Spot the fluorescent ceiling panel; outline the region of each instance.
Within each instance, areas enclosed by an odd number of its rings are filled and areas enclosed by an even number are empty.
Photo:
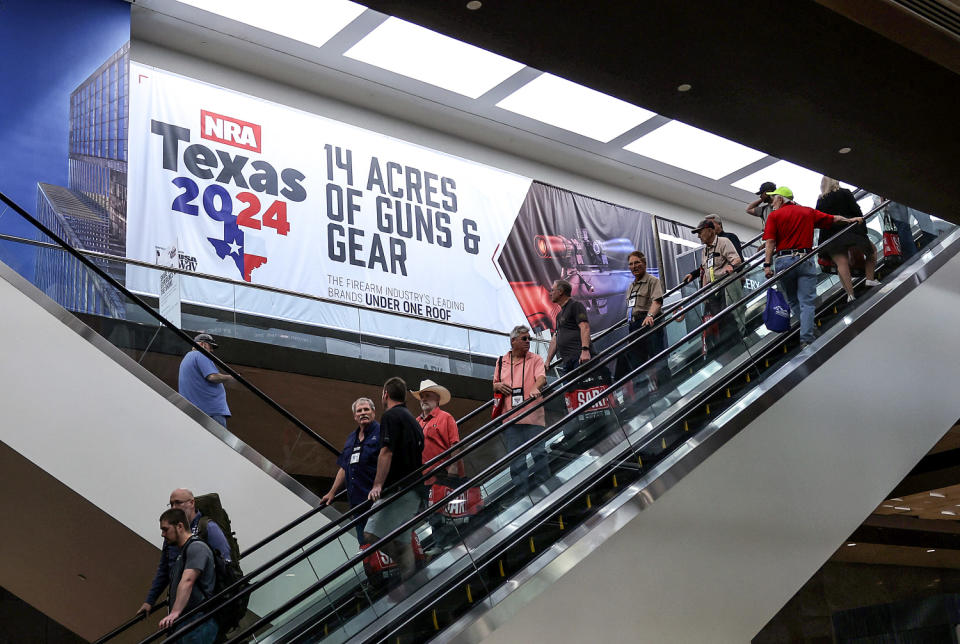
[[[713,179],[718,179],[766,156],[766,154],[678,121],[671,121],[627,145],[624,149],[661,162]]]
[[[655,113],[556,76],[544,73],[512,94],[500,101],[497,106],[510,111],[565,130],[605,143],[651,118]]]
[[[755,193],[764,181],[773,181],[778,187],[787,186],[793,191],[796,203],[814,208],[820,193],[820,182],[822,174],[782,160],[755,173],[735,182],[733,186]],[[841,181],[840,186],[852,190],[856,190],[854,186]]]
[[[391,17],[367,35],[343,55],[353,59],[472,98],[477,98],[524,68],[523,64],[397,18]]]
[[[178,0],[183,4],[192,6],[286,37],[317,47],[321,46],[367,9],[363,6],[346,0],[271,0],[267,4],[261,0]]]

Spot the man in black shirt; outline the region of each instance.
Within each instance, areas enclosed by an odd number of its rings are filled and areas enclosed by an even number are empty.
[[[372,543],[385,536],[417,513],[420,498],[416,490],[411,490],[385,503],[382,497],[384,487],[390,493],[395,492],[394,486],[411,472],[418,472],[422,465],[423,437],[422,431],[415,418],[405,405],[407,386],[401,378],[393,377],[384,384],[382,399],[386,411],[382,414],[380,424],[380,448],[375,479],[368,498],[373,501],[378,511],[369,518],[364,530],[364,535],[367,543]],[[410,533],[404,531],[382,546],[382,551],[399,564],[402,579],[408,579],[415,571],[415,562]]]
[[[555,280],[550,292],[551,301],[562,307],[556,317],[555,330],[548,352],[546,363],[548,368],[555,354],[559,356],[561,363],[558,368],[561,374],[568,372],[590,359],[590,327],[586,310],[583,304],[571,298],[572,288],[567,280]]]

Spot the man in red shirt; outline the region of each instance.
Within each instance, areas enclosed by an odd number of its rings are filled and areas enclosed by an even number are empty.
[[[420,402],[422,413],[416,418],[423,429],[424,447],[422,454],[422,462],[426,463],[460,441],[456,422],[452,415],[438,408],[450,401],[451,397],[449,390],[431,380],[425,380],[420,383],[420,390],[411,392]],[[433,535],[433,544],[426,554],[436,554],[454,541],[457,534],[456,529],[444,523],[439,513],[435,511],[429,518]],[[463,477],[465,473],[462,460],[453,461],[447,457],[446,473],[452,477]],[[436,477],[431,477],[425,481],[424,499],[428,499],[430,489],[436,481]],[[441,465],[439,463],[424,469],[425,474]]]
[[[419,400],[422,412],[417,419],[423,430],[424,438],[424,447],[421,460],[425,463],[460,441],[456,420],[452,416],[439,408],[451,400],[451,394],[446,388],[430,380],[425,380],[421,382],[419,391],[411,392],[413,396]],[[457,476],[462,475],[463,465],[461,461],[451,462],[448,458],[447,473],[451,476]],[[425,481],[426,486],[432,485],[434,478]],[[424,474],[435,468],[438,464],[425,469]]]
[[[829,228],[834,222],[847,223],[862,222],[863,218],[846,218],[832,215],[793,203],[793,192],[787,186],[783,186],[767,193],[772,199],[772,210],[766,222],[763,235],[766,244],[764,268],[765,277],[770,278],[775,272],[782,272],[795,263],[806,259],[803,265],[779,281],[793,313],[797,312],[800,319],[800,339],[803,347],[815,340],[814,329],[816,285],[817,270],[815,261],[804,256],[813,248],[813,228]]]

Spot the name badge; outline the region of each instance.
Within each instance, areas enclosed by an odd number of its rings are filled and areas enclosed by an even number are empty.
[[[629,298],[628,303],[628,308],[632,310],[635,306],[636,302],[636,296],[633,296]]]
[[[511,406],[514,407],[518,406],[522,403],[524,398],[523,393],[523,389],[515,387],[516,388],[512,388],[511,399]]]
[[[361,446],[356,446],[350,457],[350,464],[357,464],[360,458]]]

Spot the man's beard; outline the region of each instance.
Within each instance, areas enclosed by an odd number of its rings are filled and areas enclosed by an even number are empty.
[[[424,414],[428,414],[435,409],[437,405],[431,402],[421,401],[420,405],[421,409]]]

